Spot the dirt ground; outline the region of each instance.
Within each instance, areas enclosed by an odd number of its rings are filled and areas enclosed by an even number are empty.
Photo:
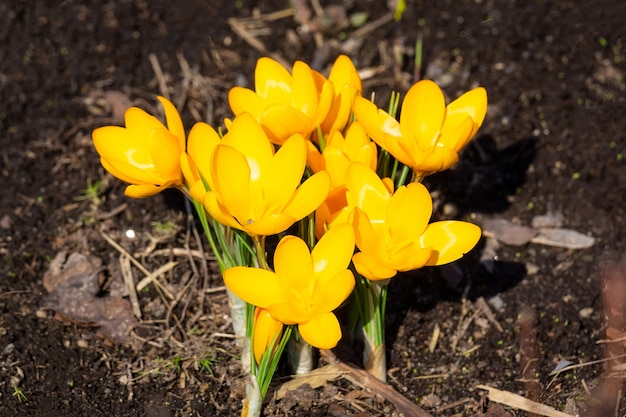
[[[620,397],[625,367],[607,356],[623,354],[624,310],[623,274],[618,265],[625,253],[626,137],[626,24],[626,3],[617,1],[498,1],[488,0],[428,1],[410,0],[401,21],[395,22],[385,1],[364,0],[311,2],[266,0],[164,2],[139,0],[58,2],[7,0],[0,8],[0,416],[234,416],[240,413],[244,385],[227,314],[226,298],[214,266],[203,258],[182,197],[173,191],[143,201],[124,198],[124,185],[103,172],[90,140],[92,129],[116,122],[131,103],[158,115],[157,94],[168,95],[179,108],[188,127],[197,119],[220,125],[229,114],[225,93],[235,84],[252,85],[256,58],[270,54],[291,63],[299,58],[324,72],[341,51],[349,54],[363,74],[366,97],[374,91],[381,107],[393,91],[405,92],[417,76],[436,80],[451,99],[479,84],[487,89],[490,103],[486,121],[456,168],[428,179],[438,207],[437,216],[473,220],[493,232],[457,267],[427,270],[394,278],[389,293],[387,348],[390,386],[434,416],[526,416],[516,405],[498,405],[479,384],[510,392],[574,415],[624,416],[626,401]],[[344,377],[316,388],[306,385],[279,399],[269,395],[265,416],[400,416],[401,410],[374,390]],[[595,239],[581,250],[530,242],[503,220],[528,227],[542,220]],[[58,253],[90,255],[101,262],[82,274],[81,288],[50,289],[50,265]],[[147,274],[129,261],[129,254],[148,272],[158,271],[158,287],[148,281],[133,304],[142,313],[130,338],[119,330],[135,323],[122,276],[141,282]],[[77,306],[92,314],[94,305],[103,308],[84,320],[62,319],[55,311]],[[414,67],[415,40],[423,39],[423,65]],[[336,352],[345,363],[359,359],[341,346]],[[288,379],[287,371],[280,368],[276,386]],[[505,229],[492,231],[494,221]]]

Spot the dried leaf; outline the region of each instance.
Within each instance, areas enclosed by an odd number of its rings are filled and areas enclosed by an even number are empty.
[[[99,258],[87,256],[77,253],[73,253],[66,257],[66,252],[60,252],[51,263],[43,279],[45,288],[50,292],[42,298],[41,307],[55,311],[57,319],[64,321],[70,321],[80,325],[98,327],[98,335],[118,343],[127,343],[130,339],[130,331],[136,326],[137,322],[131,310],[129,302],[125,299],[107,296],[101,297],[97,296],[101,290],[98,278],[101,262]]]
[[[505,219],[486,219],[483,224],[483,233],[489,237],[494,237],[499,241],[507,245],[518,246],[528,243],[539,232],[532,228],[515,224]]]
[[[532,238],[531,242],[546,245],[574,249],[581,249],[590,247],[595,243],[595,239],[592,237],[569,229],[557,228],[541,228],[536,236]]]

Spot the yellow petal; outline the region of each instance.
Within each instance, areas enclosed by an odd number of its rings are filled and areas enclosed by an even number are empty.
[[[124,193],[127,197],[134,198],[144,198],[152,196],[157,194],[167,187],[153,185],[151,184],[143,184],[139,185],[131,185],[127,186]]]
[[[199,122],[194,125],[189,134],[187,146],[187,152],[192,159],[204,179],[208,182],[210,187],[212,187],[211,168],[210,170],[212,154],[215,148],[221,141],[219,135],[214,128],[204,122]]]
[[[389,143],[390,139],[397,140],[402,137],[402,133],[398,121],[382,110],[379,110],[374,103],[362,97],[356,97],[353,104],[353,111],[357,120],[362,126],[369,136],[383,148],[389,151]]]
[[[386,224],[390,231],[392,239],[397,242],[408,241],[416,241],[426,228],[432,214],[432,200],[428,191],[421,183],[412,183],[407,187],[403,186],[398,189],[390,199],[387,211],[386,220]]]
[[[182,121],[180,116],[176,108],[169,100],[161,96],[156,97],[161,103],[164,109],[166,120],[168,130],[175,136],[177,137],[178,141],[179,152],[182,152],[185,148],[185,133]]]
[[[357,207],[351,212],[349,219],[355,233],[355,244],[361,252],[365,252],[368,256],[377,257],[377,258],[382,257],[380,253],[384,244],[385,236],[379,236],[374,229],[367,214],[362,210]]]
[[[474,125],[472,119],[468,116],[457,122],[456,126],[452,127],[453,125],[448,123],[448,118],[442,130],[438,145],[448,148],[456,152],[458,152],[465,147],[472,137],[472,129]]]
[[[230,214],[236,218],[242,224],[246,224],[256,219],[251,218],[255,209],[252,204],[260,204],[256,201],[250,201],[250,196],[249,192],[250,184],[250,171],[247,160],[242,154],[232,147],[223,145],[218,145],[213,154],[211,170],[214,183],[215,191],[218,200]]]
[[[263,126],[268,136],[272,142],[278,145],[282,145],[289,137],[296,133],[301,133],[307,140],[315,126],[312,120],[300,111],[288,105],[282,104],[272,104],[264,109],[260,118],[260,122]]]
[[[155,169],[161,177],[168,181],[174,181],[180,183],[182,178],[182,173],[180,165],[180,156],[182,151],[179,147],[177,138],[170,131],[163,129],[153,129],[148,135],[148,140],[150,155]]]
[[[351,294],[355,285],[355,280],[352,271],[344,269],[334,275],[328,275],[322,279],[318,279],[312,296],[312,300],[317,311],[322,312],[329,312],[334,310],[340,306]]]
[[[158,185],[166,182],[154,169],[154,167],[147,167],[144,169],[130,164],[126,161],[120,161],[118,160],[101,158],[101,163],[107,171],[120,180],[133,184],[140,184],[145,183],[154,185]]]
[[[256,362],[260,363],[263,355],[276,337],[280,335],[283,327],[282,323],[274,320],[268,310],[261,308],[255,308],[254,323],[253,350]]]
[[[166,127],[155,117],[149,114],[143,110],[136,107],[131,107],[125,111],[125,125],[127,130],[132,130],[134,134],[138,132],[141,134],[146,134],[153,129],[166,129]]]
[[[338,321],[336,317],[333,313],[322,313],[314,316],[306,323],[299,323],[298,328],[300,334],[305,341],[315,347],[322,349],[330,349],[334,348],[342,337],[341,329]]]
[[[318,102],[318,93],[311,69],[307,64],[301,61],[296,61],[293,66],[292,73],[292,98],[294,107],[310,119],[314,119],[317,112]]]
[[[348,205],[352,207],[358,207],[366,212],[371,222],[381,222],[385,220],[387,209],[387,205],[390,198],[390,194],[381,180],[375,172],[363,164],[358,162],[352,162],[349,167],[346,176],[346,186],[348,190],[347,195]]]
[[[473,120],[472,130],[470,134],[470,138],[474,136],[484,120],[487,109],[487,102],[488,102],[486,90],[482,87],[478,87],[467,92],[462,95],[447,106],[446,119],[445,124],[453,126],[458,125],[457,120],[461,120],[468,116]],[[445,133],[445,125],[443,131]]]
[[[313,269],[320,286],[324,287],[329,279],[348,267],[355,247],[355,241],[354,232],[352,226],[347,224],[337,226],[325,233],[323,237],[319,240],[311,252],[311,256],[313,260]]]
[[[324,150],[322,155],[324,161],[324,165],[331,178],[331,185],[333,189],[346,184],[346,174],[351,161],[349,160],[344,152],[335,146],[327,146]]]
[[[231,109],[234,115],[237,116],[245,112],[250,113],[258,121],[263,110],[268,104],[265,99],[260,96],[255,92],[249,89],[235,85],[228,93],[228,101]],[[228,130],[230,128],[226,122],[225,124]]]
[[[342,54],[336,59],[332,67],[328,78],[335,86],[336,91],[343,89],[345,85],[348,85],[354,89],[358,95],[362,90],[362,83],[359,74],[350,58],[347,56]]]
[[[203,205],[211,217],[223,225],[241,230],[243,230],[243,227],[231,213],[222,205],[218,202],[216,193],[212,191],[207,191],[204,195]]]
[[[282,285],[290,288],[297,293],[308,293],[309,287],[312,283],[313,262],[307,244],[301,239],[295,236],[288,235],[281,239],[276,249],[274,260],[274,269],[276,273],[280,278]]]
[[[398,271],[408,271],[418,269],[426,265],[431,257],[433,251],[430,247],[426,248],[422,247],[419,239],[415,239],[414,241],[410,242],[403,247],[397,248],[388,257],[386,265]]]
[[[313,173],[316,173],[320,171],[324,168],[322,157],[322,155],[318,149],[315,144],[310,141],[306,141],[307,150],[306,153],[306,157],[307,163]]]
[[[249,234],[255,236],[269,236],[284,232],[295,223],[298,219],[284,213],[272,214],[267,213],[262,217],[257,219],[250,223],[244,225],[242,229]]]
[[[255,70],[255,90],[258,95],[273,103],[291,103],[291,96],[292,92],[291,88],[292,78],[288,71],[278,62],[268,57],[261,57],[257,62]]]
[[[225,270],[223,274],[224,283],[231,291],[243,300],[256,306],[266,308],[270,305],[284,303],[288,301],[288,296],[284,291],[279,278],[276,274],[270,271],[258,268],[246,267],[233,267]]]
[[[433,252],[426,265],[441,265],[449,263],[459,259],[473,248],[479,240],[481,235],[481,231],[479,227],[471,223],[459,221],[439,221],[428,225],[427,229],[421,237],[420,242],[423,247],[433,247]]]
[[[234,119],[227,134],[222,139],[221,143],[233,147],[246,157],[250,170],[250,178],[253,182],[259,180],[265,167],[270,163],[274,154],[274,147],[269,141],[265,132],[257,120],[256,120],[248,113],[242,113]]]
[[[298,186],[301,182],[306,164],[306,144],[301,135],[297,134],[289,138],[277,152],[268,167],[263,182],[264,197],[266,201],[266,209],[268,212],[275,213],[281,212],[283,208],[292,197]]]
[[[429,80],[422,80],[412,86],[409,90],[403,102],[400,118],[400,123],[404,136],[403,141],[412,141],[416,140],[423,146],[434,146],[446,114],[445,98],[440,88],[433,82]]]
[[[304,304],[291,300],[290,300],[283,303],[279,303],[273,304],[268,307],[268,310],[274,319],[286,325],[291,325],[309,321],[312,314],[310,309],[306,309]]]
[[[354,255],[352,260],[357,271],[360,275],[370,280],[382,280],[392,278],[397,274],[397,270],[390,268],[368,255],[362,252],[359,252]]]
[[[303,218],[315,211],[328,196],[330,189],[330,178],[327,172],[321,171],[310,177],[300,185],[293,195],[292,198],[283,209],[283,213],[288,215],[298,220]]]

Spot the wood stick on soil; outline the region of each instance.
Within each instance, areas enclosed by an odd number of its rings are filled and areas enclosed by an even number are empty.
[[[149,281],[153,283],[157,288],[161,290],[166,297],[170,299],[174,299],[172,292],[167,289],[164,284],[159,282],[156,275],[147,270],[147,268],[136,259],[126,250],[120,245],[116,242],[107,234],[103,231],[100,231],[101,236],[113,247],[119,252],[127,256],[131,263],[133,263],[141,272],[145,274]]]
[[[516,394],[506,391],[501,390],[484,385],[477,385],[477,388],[487,390],[489,400],[498,403],[517,409],[548,417],[573,417],[572,415],[559,411],[551,407],[528,399]]]
[[[355,367],[347,363],[340,361],[331,350],[320,350],[320,355],[328,362],[338,367],[340,370],[345,371],[363,386],[371,391],[380,395],[392,404],[407,417],[434,417],[396,391],[395,389],[386,383],[381,381],[366,371]]]

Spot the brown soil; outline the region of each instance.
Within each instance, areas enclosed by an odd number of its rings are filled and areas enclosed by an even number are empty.
[[[224,291],[203,291],[222,285],[216,273],[204,274],[202,260],[177,255],[173,249],[198,249],[198,242],[187,225],[183,198],[174,191],[142,201],[123,197],[124,185],[108,176],[100,166],[89,136],[94,127],[117,122],[128,101],[156,114],[156,94],[168,94],[181,108],[188,127],[199,117],[217,125],[229,114],[225,94],[233,84],[252,84],[255,61],[262,54],[230,29],[229,18],[289,63],[299,58],[324,70],[346,42],[359,39],[359,32],[340,16],[368,12],[368,24],[390,12],[384,1],[321,2],[333,19],[316,19],[309,2],[300,2],[299,21],[289,14],[271,21],[257,17],[287,8],[288,1],[199,1],[176,2],[131,0],[101,2],[92,0],[55,2],[10,0],[0,3],[0,301],[0,416],[234,416],[240,413],[243,383],[229,327]],[[492,249],[487,239],[456,268],[422,271],[393,279],[389,294],[387,351],[390,386],[435,416],[524,415],[522,411],[496,406],[477,385],[481,384],[516,393],[573,414],[625,415],[626,404],[611,391],[622,379],[623,367],[608,373],[606,363],[589,363],[623,351],[623,344],[601,345],[597,341],[623,335],[623,301],[619,273],[611,266],[625,254],[624,198],[626,194],[625,137],[626,3],[613,1],[560,1],[498,2],[490,0],[410,1],[401,22],[389,20],[366,34],[350,54],[359,69],[373,69],[364,82],[366,96],[375,91],[380,106],[393,90],[405,92],[416,74],[438,81],[451,98],[476,85],[485,85],[491,101],[487,120],[455,169],[428,179],[440,208],[438,215],[482,221],[491,217],[529,226],[536,215],[560,214],[564,227],[596,238],[592,247],[578,250],[529,243]],[[174,260],[178,264],[159,278],[180,298],[173,303],[150,284],[138,295],[142,318],[129,342],[117,343],[101,337],[103,330],[77,321],[57,321],[48,306],[43,276],[60,250],[100,257],[107,286],[89,297],[96,301],[122,294],[121,253],[105,239],[105,234],[138,259],[151,272]],[[401,415],[394,404],[344,378],[315,389],[304,387],[281,400],[269,400],[265,415],[349,416]],[[413,52],[417,37],[424,39],[423,68],[414,69]],[[88,185],[101,180],[100,201],[81,198]],[[583,366],[555,375],[550,374],[564,360]],[[433,353],[427,349],[436,325],[442,331]],[[157,77],[150,55],[164,73]],[[277,383],[286,380],[287,370],[281,369]],[[145,276],[133,266],[136,282]],[[302,23],[305,9],[312,13],[308,22]],[[354,358],[339,349],[341,359]],[[482,301],[494,315],[491,321]]]

